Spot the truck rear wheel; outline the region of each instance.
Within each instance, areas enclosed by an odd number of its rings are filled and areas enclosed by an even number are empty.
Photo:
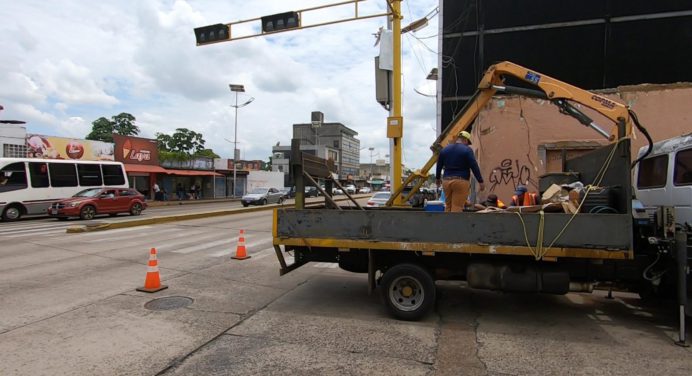
[[[432,307],[435,301],[436,295],[434,280],[428,271],[418,265],[412,264],[400,264],[391,268],[385,272],[382,278],[382,290],[387,308],[395,317],[402,320],[413,321],[422,318]]]

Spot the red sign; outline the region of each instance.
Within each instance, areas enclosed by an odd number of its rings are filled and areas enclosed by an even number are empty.
[[[148,139],[136,137],[116,135],[114,133],[113,137],[115,144],[116,153],[115,158],[118,161],[129,164],[159,165],[158,154],[157,141],[153,139]]]

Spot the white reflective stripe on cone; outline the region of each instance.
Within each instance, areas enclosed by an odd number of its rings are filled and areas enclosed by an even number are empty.
[[[151,272],[157,272],[159,271],[158,266],[148,266],[148,270],[146,271]]]

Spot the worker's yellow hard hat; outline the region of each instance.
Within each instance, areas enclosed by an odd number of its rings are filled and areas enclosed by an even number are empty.
[[[471,144],[471,135],[469,132],[465,131],[460,131],[458,135],[459,138],[465,138],[467,139],[469,144]]]

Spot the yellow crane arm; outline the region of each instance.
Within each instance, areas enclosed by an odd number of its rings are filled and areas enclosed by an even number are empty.
[[[468,128],[482,109],[498,91],[540,98],[550,101],[558,107],[561,113],[574,117],[581,123],[592,128],[612,142],[622,137],[629,137],[632,133],[632,121],[628,108],[624,105],[602,96],[579,88],[548,76],[510,62],[505,61],[495,64],[488,68],[480,82],[475,93],[459,114],[444,130],[435,141],[431,147],[433,154],[421,169],[407,178],[403,185],[394,191],[387,205],[391,205],[401,193],[404,187],[413,185],[413,188],[403,201],[408,201],[419,189],[425,181],[430,170],[437,161],[440,152],[445,145],[454,140],[458,133]],[[609,119],[614,123],[609,134],[570,102],[575,102],[592,109]],[[505,86],[504,81],[506,76],[511,76],[531,84],[538,89]]]

